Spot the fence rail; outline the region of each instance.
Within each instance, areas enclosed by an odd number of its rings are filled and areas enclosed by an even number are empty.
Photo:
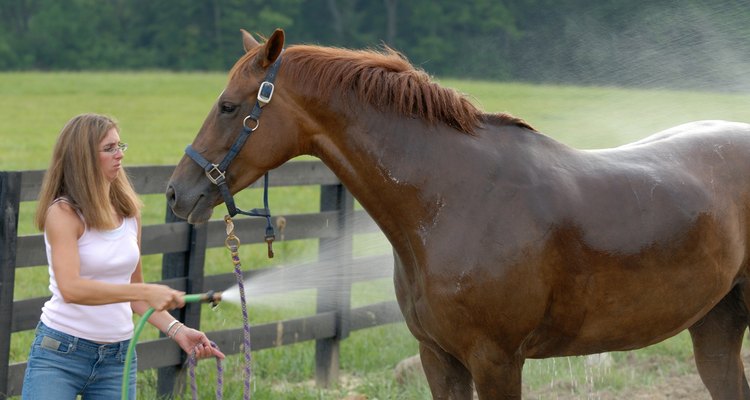
[[[376,227],[365,211],[354,211],[354,200],[331,171],[319,161],[300,161],[287,163],[271,172],[271,187],[316,185],[321,187],[321,211],[316,213],[286,215],[285,240],[319,239],[320,260],[336,260],[351,270],[341,275],[334,299],[322,299],[329,291],[319,291],[319,306],[315,315],[252,326],[253,351],[316,340],[316,382],[325,387],[338,379],[338,347],[351,331],[402,321],[402,317],[395,302],[388,301],[351,309],[349,300],[352,283],[385,277],[383,265],[392,265],[392,255],[381,255],[352,259],[352,235],[361,233],[376,232]],[[15,269],[47,264],[42,234],[18,236],[18,216],[21,202],[36,201],[44,171],[0,171],[0,399],[20,395],[26,362],[10,363],[11,334],[34,329],[39,319],[41,307],[49,297],[39,297],[14,301]],[[224,221],[211,221],[205,224],[191,225],[175,217],[168,208],[166,221],[161,224],[143,226],[141,254],[163,254],[161,283],[189,293],[200,293],[210,288],[229,287],[235,283],[234,273],[204,275],[204,259],[207,248],[224,247],[225,230]],[[138,343],[138,370],[159,368],[158,395],[171,396],[181,389],[179,376],[183,373],[184,355],[174,341],[163,338]],[[138,166],[126,169],[137,191],[141,195],[162,193],[175,166]],[[228,355],[240,353],[243,340],[242,328],[206,332]],[[235,232],[243,239],[243,243],[263,243],[262,235],[255,234],[265,228],[265,221],[259,218],[235,219]],[[192,326],[200,328],[200,304],[188,304],[185,308],[174,311],[175,317]],[[314,283],[300,282],[293,290],[315,288]],[[263,270],[242,271],[250,278]],[[313,268],[320,263],[312,262],[305,268]]]

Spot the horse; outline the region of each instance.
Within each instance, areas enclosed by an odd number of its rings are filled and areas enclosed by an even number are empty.
[[[748,252],[750,217],[750,124],[724,121],[698,121],[676,126],[637,142],[609,149],[579,150],[559,142],[533,128],[527,121],[509,114],[483,112],[463,94],[440,85],[389,46],[359,50],[301,44],[284,47],[284,30],[277,30],[261,43],[242,29],[244,53],[229,71],[227,85],[209,112],[196,137],[176,167],[166,189],[167,202],[175,214],[194,224],[209,220],[214,207],[263,176],[298,155],[316,156],[335,174],[379,226],[393,247],[395,295],[409,330],[418,341],[420,356],[433,398],[471,400],[473,388],[481,399],[521,399],[524,360],[637,349],[665,340],[686,329],[691,335],[698,373],[713,399],[750,399],[750,393],[740,355],[750,304]]]

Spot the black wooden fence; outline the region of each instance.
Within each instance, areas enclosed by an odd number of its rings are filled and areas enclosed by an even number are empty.
[[[285,240],[318,239],[320,244],[319,258],[338,261],[350,271],[341,275],[334,299],[321,299],[332,292],[320,290],[317,312],[312,316],[250,326],[254,351],[312,340],[316,340],[316,383],[325,387],[339,379],[339,344],[353,331],[403,320],[394,300],[355,308],[350,307],[351,286],[355,279],[361,281],[385,277],[383,264],[392,265],[392,255],[352,258],[351,235],[377,231],[368,215],[362,211],[354,211],[354,200],[336,177],[319,161],[300,161],[288,163],[270,173],[272,186],[290,186],[317,185],[321,186],[320,213],[286,215]],[[20,395],[26,362],[10,363],[11,333],[34,329],[38,321],[42,305],[49,297],[14,300],[15,270],[19,268],[46,265],[43,236],[39,234],[18,236],[18,217],[21,202],[36,201],[44,171],[4,171],[0,176],[0,399]],[[220,220],[198,225],[190,225],[174,216],[168,208],[166,223],[144,226],[142,234],[142,254],[163,254],[161,283],[189,293],[199,293],[210,289],[231,287],[235,282],[234,273],[204,276],[204,261],[206,248],[223,247],[226,235],[224,222]],[[171,396],[182,388],[184,356],[178,346],[169,339],[162,338],[138,343],[138,370],[159,368],[158,393],[162,396]],[[140,195],[162,193],[175,166],[141,166],[126,169]],[[235,231],[245,244],[263,242],[264,219],[258,218],[235,219]],[[208,336],[228,355],[242,351],[242,328],[207,332]],[[189,326],[200,327],[200,304],[189,304],[175,315]],[[261,270],[244,271],[248,279]]]

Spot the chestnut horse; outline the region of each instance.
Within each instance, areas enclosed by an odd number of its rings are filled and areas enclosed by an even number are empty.
[[[538,132],[522,120],[506,114],[487,114],[477,109],[465,96],[436,84],[392,49],[358,51],[307,45],[284,47],[284,31],[278,30],[261,45],[243,30],[245,53],[230,71],[227,84],[190,147],[194,155],[182,158],[167,187],[168,202],[176,214],[193,223],[205,222],[223,199],[212,179],[234,194],[293,157],[305,154],[318,157],[333,171],[378,224],[394,248],[394,282],[398,301],[408,327],[419,342],[422,362],[434,399],[471,399],[473,385],[481,399],[520,398],[524,359],[577,355],[644,348],[689,328],[699,374],[714,399],[750,398],[740,354],[749,309],[748,232],[750,213],[750,124],[715,121],[695,122],[675,127],[635,143],[611,149],[583,151],[571,148]],[[228,152],[237,154],[234,163],[218,168],[217,164]],[[232,145],[241,130],[247,137],[244,145]],[[193,160],[204,160],[203,169]]]

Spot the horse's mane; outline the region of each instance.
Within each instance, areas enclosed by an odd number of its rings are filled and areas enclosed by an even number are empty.
[[[388,47],[378,50],[357,50],[307,45],[293,45],[283,53],[282,69],[287,77],[317,96],[328,98],[334,94],[341,96],[354,95],[356,99],[380,110],[393,112],[407,117],[420,118],[431,124],[441,122],[467,134],[472,134],[481,123],[519,126],[534,130],[531,126],[521,119],[504,113],[487,114],[478,109],[466,96],[452,89],[443,87],[432,81],[427,73],[412,66],[402,54]]]

